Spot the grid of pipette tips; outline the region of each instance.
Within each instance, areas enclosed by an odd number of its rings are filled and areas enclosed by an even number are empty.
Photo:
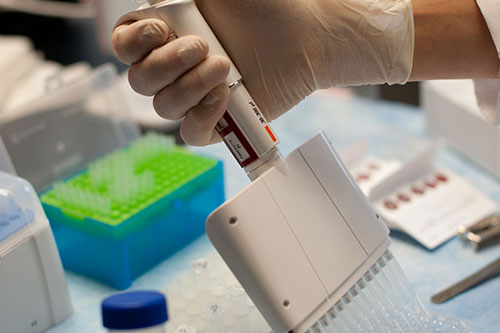
[[[57,182],[50,191],[42,196],[42,202],[59,208],[67,215],[80,220],[87,217],[112,226],[118,225],[162,197],[169,194],[216,165],[217,161],[207,157],[196,155],[174,144],[173,138],[153,133],[149,133],[132,143],[129,147],[117,151],[90,164],[85,171],[65,181]]]
[[[441,315],[431,312],[422,304],[398,263],[390,251],[386,251],[366,273],[305,333],[359,332],[469,332],[464,322],[456,318]]]

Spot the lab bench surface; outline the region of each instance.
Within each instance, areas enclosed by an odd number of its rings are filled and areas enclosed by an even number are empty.
[[[341,150],[362,139],[366,140],[368,153],[375,156],[408,158],[414,152],[413,148],[428,142],[423,115],[417,108],[401,104],[370,100],[343,93],[329,91],[315,94],[273,123],[273,127],[281,141],[280,148],[285,155],[322,129],[330,138],[337,150]],[[429,299],[435,293],[449,286],[500,256],[500,244],[478,252],[462,244],[456,237],[431,252],[407,236],[393,231],[391,235],[393,242],[391,249],[423,302],[430,310],[466,320],[473,332],[500,332],[500,278],[494,278],[440,305],[431,304]],[[100,303],[103,298],[118,291],[67,271],[67,280],[74,308],[72,316],[46,332],[52,333],[69,332],[105,332],[100,323]],[[205,235],[134,281],[131,289],[162,289],[190,267],[191,262],[214,250]],[[500,182],[448,147],[439,150],[434,162],[438,166],[444,166],[470,180],[482,191],[500,205]],[[248,179],[222,144],[190,149],[220,158],[224,161],[227,199],[236,194],[248,183]]]

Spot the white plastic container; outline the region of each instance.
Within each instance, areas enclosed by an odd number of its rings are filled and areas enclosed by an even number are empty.
[[[69,176],[84,167],[90,162],[118,148],[124,147],[139,136],[138,128],[131,119],[121,94],[121,89],[116,83],[117,73],[115,67],[109,64],[98,67],[90,72],[68,82],[62,77],[54,77],[46,86],[47,92],[44,96],[8,112],[0,114],[0,170],[18,175],[29,181],[38,193],[47,189],[55,181]]]
[[[31,185],[23,179],[0,172],[0,332],[42,332],[62,321],[72,313],[72,308],[65,280],[64,273],[49,223],[45,215],[36,193]]]

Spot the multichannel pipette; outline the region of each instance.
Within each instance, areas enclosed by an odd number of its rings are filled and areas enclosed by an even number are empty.
[[[217,126],[217,130],[239,163],[254,182],[211,214],[206,223],[206,228],[209,238],[274,331],[292,333],[315,332],[441,331],[456,332],[465,330],[460,322],[432,317],[421,305],[388,250],[390,243],[388,230],[362,193],[337,155],[328,139],[322,134],[315,136],[283,159],[277,147],[277,139],[243,84],[243,78],[232,63],[226,84],[232,89],[227,111]],[[157,18],[165,20],[177,36],[199,35],[208,42],[211,54],[227,55],[196,6],[193,0],[148,0],[148,4],[120,18],[117,24],[147,18]],[[212,321],[211,327],[224,333],[220,324],[221,308],[208,304],[203,314]]]

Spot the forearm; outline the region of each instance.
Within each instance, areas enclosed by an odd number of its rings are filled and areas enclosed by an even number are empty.
[[[410,81],[437,79],[480,78],[497,78],[500,63],[496,49],[487,26],[475,0],[412,0],[415,26],[415,45],[413,65]]]

